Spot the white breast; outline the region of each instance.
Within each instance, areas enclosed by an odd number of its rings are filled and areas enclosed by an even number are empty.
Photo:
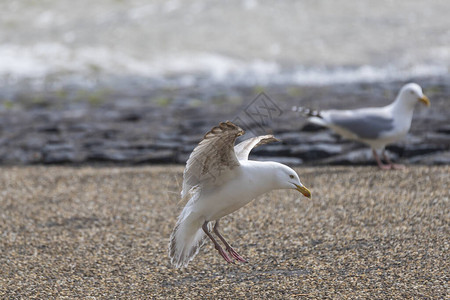
[[[266,183],[262,175],[251,167],[251,161],[246,162],[241,162],[242,164],[237,171],[234,177],[221,186],[210,188],[212,189],[204,189],[194,209],[196,213],[205,218],[205,220],[211,221],[216,220],[233,212],[244,206],[260,195],[270,191],[273,187],[268,180]]]

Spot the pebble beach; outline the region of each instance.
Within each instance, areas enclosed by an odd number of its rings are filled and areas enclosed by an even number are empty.
[[[411,166],[403,171],[380,171],[374,167],[309,167],[296,169],[305,184],[314,195],[310,201],[294,191],[274,191],[261,197],[222,220],[223,232],[235,249],[250,262],[243,264],[226,264],[208,241],[186,269],[174,269],[170,266],[167,251],[169,236],[182,207],[178,206],[183,170],[181,166],[155,167],[102,167],[28,166],[24,167],[2,167],[0,174],[0,204],[2,208],[0,222],[0,299],[29,298],[84,298],[88,299],[111,298],[137,299],[236,298],[365,298],[390,299],[418,298],[443,299],[449,295],[449,205],[448,166]]]

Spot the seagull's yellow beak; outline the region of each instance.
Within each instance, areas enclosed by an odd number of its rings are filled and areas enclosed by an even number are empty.
[[[297,185],[298,184],[293,184],[296,186],[296,190],[302,193],[305,197],[310,198],[311,198],[311,193],[306,187]]]
[[[426,106],[430,106],[430,101],[428,97],[424,95],[418,99],[419,101],[423,102]]]

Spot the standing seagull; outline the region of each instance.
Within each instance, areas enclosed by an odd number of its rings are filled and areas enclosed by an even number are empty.
[[[186,164],[181,195],[182,201],[187,202],[178,219],[170,238],[169,253],[172,264],[176,267],[185,267],[197,254],[206,234],[214,244],[215,248],[224,259],[230,264],[235,259],[242,262],[246,262],[227,242],[218,230],[220,219],[244,206],[258,196],[275,189],[293,189],[297,190],[307,197],[312,197],[310,191],[304,187],[295,171],[285,165],[275,162],[264,162],[248,160],[248,156],[252,148],[278,140],[271,135],[254,137],[246,140],[235,146],[234,145],[236,138],[244,134],[243,130],[232,122],[226,121],[211,129],[191,154]],[[225,246],[226,252],[211,234],[211,229]],[[214,227],[209,226],[211,221],[215,221]]]
[[[362,142],[370,146],[378,165],[382,169],[399,169],[405,167],[402,165],[393,164],[385,152],[385,146],[401,139],[405,137],[410,128],[415,105],[419,100],[429,107],[431,101],[424,95],[420,86],[414,83],[410,83],[403,86],[394,102],[384,107],[366,108],[351,110],[337,110],[315,111],[306,108],[293,106],[292,110],[299,112],[309,117],[309,121],[316,124],[330,128],[345,138]],[[377,151],[382,151],[383,157],[388,164],[384,166],[379,157]]]

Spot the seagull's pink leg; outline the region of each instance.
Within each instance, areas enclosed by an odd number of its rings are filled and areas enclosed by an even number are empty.
[[[379,168],[383,170],[387,170],[391,169],[391,165],[384,165],[381,161],[376,151],[374,150],[376,149],[372,149],[373,153],[374,156],[377,162]]]
[[[217,220],[215,224],[213,229],[214,233],[218,236],[225,246],[230,255],[237,260],[243,262],[247,262],[247,260],[246,260],[242,257],[233,249],[219,232],[218,230],[219,224],[219,220]]]
[[[234,263],[232,259],[231,259],[223,249],[217,242],[214,238],[209,231],[207,226],[208,222],[206,220],[202,226],[203,231],[205,232],[207,236],[211,239],[214,244],[215,248],[224,259],[229,263]]]
[[[404,169],[407,168],[403,165],[399,164],[394,164],[386,154],[384,149],[382,154],[383,156],[383,157],[387,163],[391,166],[392,169]]]

